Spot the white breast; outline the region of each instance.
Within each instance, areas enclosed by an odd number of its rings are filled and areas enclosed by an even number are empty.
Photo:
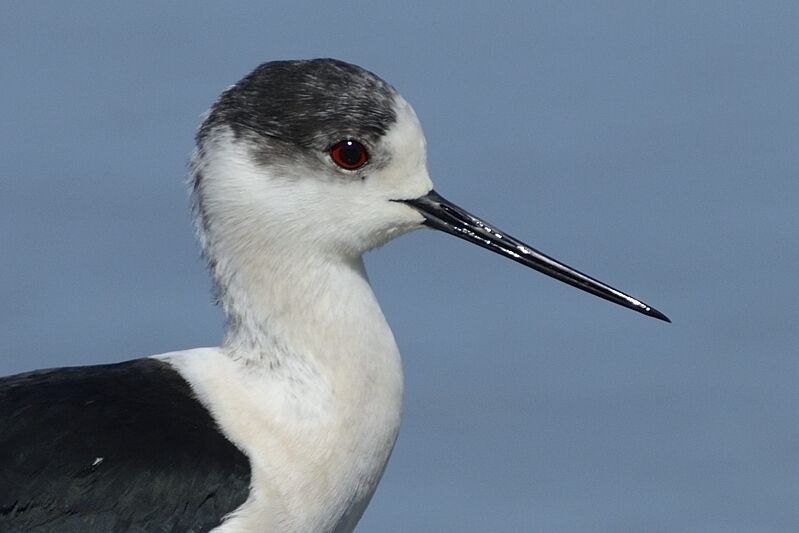
[[[361,333],[350,331],[347,337],[356,340],[329,346],[331,353],[320,356],[309,353],[293,353],[284,346],[273,346],[273,350],[289,350],[270,361],[240,357],[225,348],[203,348],[159,356],[169,362],[184,376],[218,423],[223,433],[250,458],[252,473],[252,486],[249,498],[217,531],[221,533],[278,531],[283,532],[351,531],[371,498],[388,460],[399,429],[402,391],[402,376],[398,350],[385,320],[373,314]]]

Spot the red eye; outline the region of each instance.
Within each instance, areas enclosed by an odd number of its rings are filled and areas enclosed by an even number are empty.
[[[366,149],[360,142],[353,140],[344,140],[337,143],[330,148],[330,155],[333,161],[339,166],[347,170],[355,170],[361,167],[367,163],[370,158]]]

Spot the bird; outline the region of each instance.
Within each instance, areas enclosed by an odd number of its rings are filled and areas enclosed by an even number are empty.
[[[39,370],[0,378],[0,532],[350,532],[356,527],[382,476],[398,434],[403,393],[402,365],[397,345],[367,278],[362,255],[394,238],[419,228],[432,228],[473,243],[582,290],[653,318],[670,321],[665,315],[645,303],[557,261],[450,202],[436,192],[428,172],[425,136],[413,108],[390,84],[368,70],[338,59],[275,60],[260,65],[220,95],[202,120],[189,166],[188,186],[196,233],[213,281],[214,297],[225,317],[226,329],[219,346],[171,352],[112,364]]]

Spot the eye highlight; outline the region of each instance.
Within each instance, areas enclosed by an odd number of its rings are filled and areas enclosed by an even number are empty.
[[[329,151],[331,158],[336,165],[346,170],[355,170],[361,167],[367,163],[369,159],[369,155],[365,147],[360,142],[351,139],[347,139],[334,144]]]

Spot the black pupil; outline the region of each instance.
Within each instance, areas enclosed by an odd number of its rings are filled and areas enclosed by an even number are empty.
[[[339,153],[340,158],[345,164],[353,166],[360,163],[362,158],[362,152],[363,148],[359,143],[352,141],[344,141]]]

